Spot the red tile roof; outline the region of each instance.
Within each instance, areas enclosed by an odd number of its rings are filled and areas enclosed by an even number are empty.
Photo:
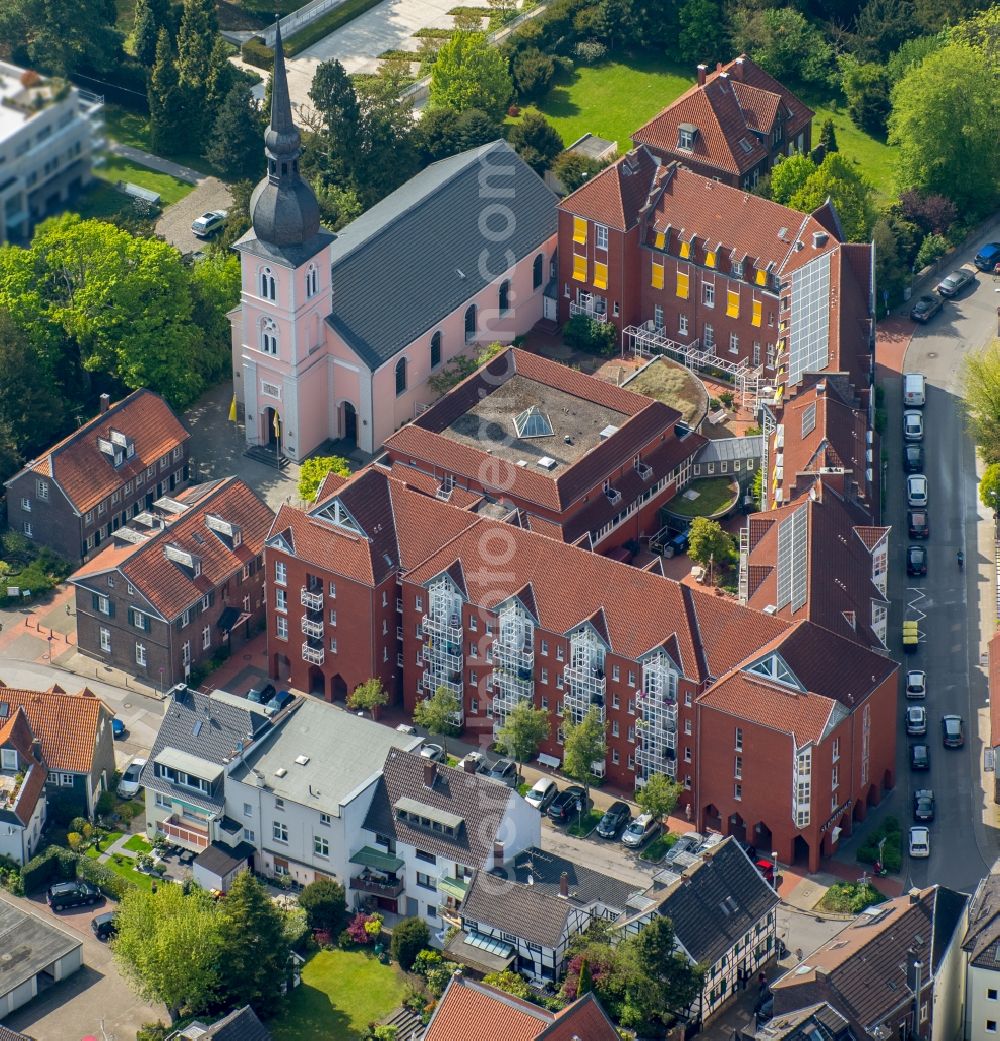
[[[389,469],[390,476],[400,481],[413,490],[418,491],[427,496],[437,498],[441,483],[440,479],[411,466],[395,462]],[[471,509],[483,501],[483,496],[454,485],[445,501],[450,505],[462,509]]]
[[[608,166],[559,203],[559,208],[569,213],[597,221],[622,232],[629,230],[638,222],[641,210],[664,176],[666,170],[647,149],[639,147]]]
[[[109,723],[114,713],[97,695],[85,688],[75,694],[69,694],[56,687],[43,691],[10,688],[0,680],[0,704],[7,703],[12,711],[17,708],[23,709],[34,735],[40,740],[44,759],[50,769],[67,772],[88,773],[93,765],[93,758],[102,722]]]
[[[16,800],[11,809],[22,826],[28,826],[46,781],[48,772],[45,765],[37,761],[33,752],[34,735],[27,716],[23,709],[17,708],[10,717],[0,725],[0,746],[8,745],[16,749],[22,759],[30,763],[16,795]]]
[[[140,472],[187,441],[190,435],[183,424],[160,396],[141,388],[92,419],[25,468],[50,478],[62,489],[77,511],[84,514]],[[98,438],[109,439],[114,431],[134,440],[135,454],[116,469],[108,456],[98,448]]]
[[[535,1041],[597,1041],[620,1041],[620,1036],[597,999],[592,993],[588,993],[557,1013],[553,1024],[536,1037]]]
[[[756,167],[769,153],[769,144],[762,143],[757,134],[769,138],[779,113],[784,116],[784,140],[792,140],[814,115],[794,94],[765,72],[744,54],[709,75],[704,85],[695,85],[632,134],[633,143],[646,145],[661,153],[682,156],[688,153],[693,160],[736,175]],[[680,150],[678,129],[682,123],[697,128],[694,146],[690,152]]]
[[[275,514],[240,478],[230,477],[217,482],[191,487],[176,498],[191,507],[141,542],[112,545],[77,570],[70,580],[76,582],[117,569],[166,620],[174,619],[204,596],[235,575],[261,553]],[[207,515],[214,515],[240,528],[241,540],[237,547],[208,527]],[[197,558],[200,563],[200,573],[197,577],[187,568],[167,558],[165,551],[168,546],[180,549]]]

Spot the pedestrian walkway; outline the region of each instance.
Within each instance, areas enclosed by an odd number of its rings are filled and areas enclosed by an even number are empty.
[[[210,176],[190,167],[179,164],[144,151],[115,141],[109,141],[108,149],[112,154],[129,160],[137,164],[162,173],[168,174],[193,185],[198,185]]]

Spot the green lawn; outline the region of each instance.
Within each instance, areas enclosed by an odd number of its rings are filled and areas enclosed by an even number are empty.
[[[694,75],[658,55],[640,54],[620,61],[612,60],[593,67],[579,66],[568,76],[559,76],[547,94],[535,106],[526,106],[522,111],[541,111],[559,132],[567,146],[588,132],[617,142],[620,155],[631,147],[631,133],[692,85]]]
[[[89,219],[108,220],[121,212],[129,203],[129,199],[123,194],[104,181],[95,179],[91,184],[90,188],[75,201],[72,208],[84,218]]]
[[[890,197],[894,194],[894,162],[896,149],[858,129],[853,123],[844,107],[831,108],[812,98],[802,98],[814,110],[813,129],[813,145],[817,143],[821,127],[828,117],[833,120],[838,148],[842,155],[858,164],[861,170],[875,186],[881,196]]]
[[[684,517],[713,516],[733,503],[738,494],[733,478],[721,477],[698,478],[691,481],[685,490],[669,502],[666,507],[670,513]],[[687,491],[698,493],[698,497],[691,499],[684,497]]]
[[[269,1024],[274,1041],[360,1041],[365,1035],[369,1023],[385,1016],[401,1004],[406,988],[405,979],[395,967],[381,964],[377,959],[359,951],[329,950],[316,953],[303,968],[301,985],[292,992],[282,1013]]]
[[[171,175],[148,169],[129,160],[120,157],[109,155],[103,164],[94,168],[95,176],[114,185],[119,179],[159,193],[163,209],[177,202],[194,190],[194,186]]]
[[[116,142],[155,154],[152,144],[148,117],[113,103],[105,104],[104,113],[105,126],[108,137]],[[198,153],[184,151],[164,157],[200,172],[220,176],[222,175]]]
[[[133,866],[134,862],[123,854],[119,854],[123,857],[123,863],[119,864],[111,857],[101,863],[112,872],[146,890],[151,890],[151,885],[154,880],[153,876],[137,871]],[[85,854],[89,859],[98,860],[99,854],[95,847],[90,847]],[[102,842],[102,847],[106,850],[108,843]]]
[[[130,837],[124,844],[125,848],[137,853],[147,852],[151,852],[153,847],[143,835],[137,834]]]
[[[117,831],[113,831],[105,833],[101,840],[101,850],[106,851],[110,845],[122,837],[123,832]],[[100,852],[91,846],[85,851],[86,855],[92,859],[96,859]]]
[[[639,854],[639,859],[645,861],[652,863],[658,863],[674,845],[677,841],[680,835],[672,833],[668,833],[658,837],[647,845]]]

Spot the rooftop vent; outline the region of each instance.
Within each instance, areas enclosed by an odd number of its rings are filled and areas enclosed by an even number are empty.
[[[788,228],[783,226],[779,230],[777,234],[778,239],[782,241],[787,241],[787,238],[789,230]]]
[[[519,459],[521,460],[517,460],[516,465],[522,469],[528,465],[528,461],[524,459]]]
[[[776,605],[772,604],[767,604],[763,609],[763,613],[770,615],[775,615],[777,610]]]
[[[618,432],[619,428],[613,424],[607,424],[600,432],[599,436],[601,440],[607,439]]]
[[[553,436],[554,431],[548,416],[537,407],[533,405],[520,412],[514,419],[515,430],[518,437],[523,439]]]
[[[829,237],[826,232],[818,231],[813,232],[813,248],[818,249],[826,245]]]
[[[307,765],[311,758],[307,755],[298,755],[295,760],[296,764],[302,766]]]
[[[548,471],[554,470],[557,465],[556,460],[548,456],[543,456],[537,461],[537,465]]]
[[[283,767],[280,767],[274,771],[275,776],[279,778],[284,778],[287,773],[287,769]]]

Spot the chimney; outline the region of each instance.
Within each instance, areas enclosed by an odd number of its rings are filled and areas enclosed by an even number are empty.
[[[503,842],[495,841],[493,847],[493,858],[495,867],[503,864],[505,859],[505,851]]]
[[[34,738],[32,742],[32,753],[35,759],[40,763],[42,762],[42,744],[40,739]]]
[[[919,903],[920,897],[920,889],[917,887],[913,887],[908,892],[909,902],[910,906]]]
[[[823,396],[825,393],[827,388],[825,380],[817,383],[815,388],[817,396]]]
[[[109,410],[110,404],[110,395],[107,393],[102,393],[99,398],[100,404],[100,409],[99,407],[100,414],[104,414]]]
[[[744,60],[742,56],[735,58],[732,66],[731,73],[733,79],[742,82],[744,77]]]
[[[826,232],[814,231],[812,236],[813,240],[813,249],[819,249],[826,245],[828,239],[828,235]]]
[[[569,894],[569,886],[568,873],[564,871],[560,874],[559,887],[559,896],[563,898],[568,898]]]
[[[707,73],[708,69],[706,64],[699,64],[697,67],[697,81],[699,86],[705,85],[707,80]]]
[[[462,763],[464,772],[471,774],[475,774],[477,771],[477,765],[475,760],[467,756]]]
[[[822,966],[815,966],[814,971],[817,980],[826,980],[829,976],[829,969]]]
[[[437,772],[437,764],[431,760],[424,763],[424,786],[429,789],[433,789],[436,780]]]
[[[723,66],[722,62],[717,62],[716,71],[719,74],[722,70]]]

